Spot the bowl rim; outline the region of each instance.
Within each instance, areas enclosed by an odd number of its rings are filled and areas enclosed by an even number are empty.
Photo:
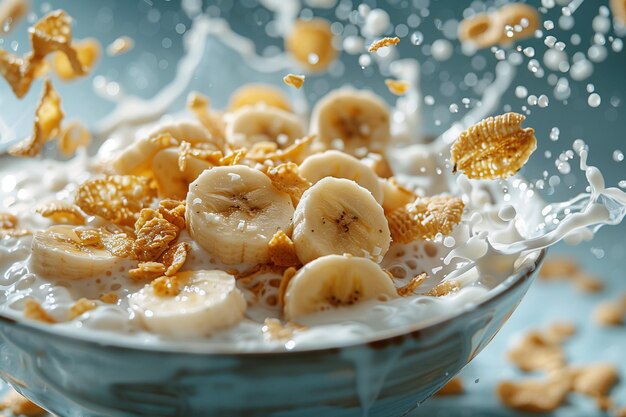
[[[532,279],[545,259],[547,248],[542,248],[527,253],[537,253],[536,259],[505,279],[499,284],[489,291],[489,296],[480,301],[461,308],[453,314],[426,324],[415,324],[400,328],[392,328],[382,332],[378,332],[375,336],[354,342],[352,341],[330,346],[300,348],[292,350],[271,350],[231,351],[215,348],[208,350],[184,349],[178,346],[163,344],[142,345],[136,342],[130,342],[125,339],[119,339],[111,338],[105,341],[101,335],[81,334],[71,333],[65,329],[60,330],[52,326],[31,320],[20,320],[10,317],[0,310],[0,322],[10,325],[21,326],[33,331],[65,340],[70,343],[79,343],[95,345],[102,349],[122,351],[143,352],[150,352],[151,354],[238,357],[243,356],[278,356],[305,354],[329,354],[343,349],[360,348],[373,344],[384,344],[408,337],[419,338],[420,333],[430,334],[450,325],[452,321],[462,316],[490,306],[527,281]]]

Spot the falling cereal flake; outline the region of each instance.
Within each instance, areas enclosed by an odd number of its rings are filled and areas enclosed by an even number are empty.
[[[385,83],[390,92],[395,95],[405,95],[409,88],[409,84],[405,81],[401,80],[385,79]]]
[[[107,54],[110,56],[114,56],[122,54],[127,52],[131,50],[134,46],[134,40],[127,36],[123,36],[118,38],[109,45],[107,47]]]
[[[386,37],[375,41],[369,46],[368,51],[369,52],[375,52],[379,50],[380,48],[389,46],[396,45],[400,42],[400,38],[398,37]]]
[[[304,83],[305,79],[304,75],[289,74],[283,77],[283,81],[286,85],[294,87],[297,89],[300,89]]]

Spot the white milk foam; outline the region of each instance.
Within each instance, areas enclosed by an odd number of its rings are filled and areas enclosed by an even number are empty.
[[[39,277],[30,270],[30,236],[0,239],[0,313],[21,320],[24,298],[32,297],[40,301],[53,317],[63,320],[72,304],[81,297],[96,299],[105,292],[118,291],[120,299],[117,305],[98,303],[98,307],[73,321],[53,325],[58,332],[89,339],[104,339],[126,345],[194,351],[222,351],[233,352],[301,350],[358,343],[405,332],[457,315],[506,288],[513,274],[530,270],[541,249],[564,239],[575,241],[589,238],[600,224],[619,224],[626,212],[626,193],[616,188],[606,188],[600,170],[586,164],[587,148],[579,142],[576,148],[591,191],[564,203],[545,205],[523,179],[517,177],[504,181],[470,181],[461,174],[455,178],[450,172],[449,147],[461,131],[498,110],[502,94],[511,86],[517,68],[506,61],[497,63],[494,80],[484,92],[480,104],[430,144],[416,144],[420,118],[419,61],[412,59],[389,61],[377,56],[376,63],[411,85],[411,92],[398,99],[393,109],[392,132],[397,145],[387,151],[399,181],[423,195],[450,193],[462,197],[466,205],[465,215],[449,237],[438,236],[433,240],[392,246],[380,265],[400,277],[397,284],[402,285],[423,271],[430,277],[418,290],[423,294],[442,281],[456,279],[463,285],[460,290],[443,297],[416,295],[385,302],[365,302],[349,308],[339,308],[310,316],[300,322],[308,329],[296,331],[288,340],[272,340],[264,331],[264,318],[280,316],[279,308],[267,301],[277,294],[277,276],[270,273],[256,276],[253,282],[242,289],[250,304],[244,320],[235,327],[207,337],[184,341],[168,339],[145,331],[128,305],[127,297],[142,286],[126,277],[131,262],[122,263],[121,269],[91,280],[51,281]],[[94,157],[82,152],[69,162],[0,158],[0,210],[17,214],[22,228],[42,229],[50,224],[33,210],[38,203],[59,199],[71,200],[76,186],[93,174],[93,167],[138,137],[170,110],[171,104],[184,94],[200,62],[208,36],[216,36],[260,71],[274,72],[293,68],[286,54],[264,59],[255,53],[252,41],[232,32],[225,20],[194,13],[194,24],[184,37],[186,53],[179,63],[175,79],[151,100],[123,96],[116,98],[117,108],[95,128],[96,135],[107,139]],[[218,268],[184,231],[180,238],[191,243],[193,248],[184,270]],[[289,8],[277,17],[286,28],[298,14]],[[258,298],[248,289],[261,281],[267,285]],[[301,102],[297,107],[304,115],[307,106]],[[265,1],[270,9],[279,2]],[[525,207],[523,212],[516,211],[514,207]]]

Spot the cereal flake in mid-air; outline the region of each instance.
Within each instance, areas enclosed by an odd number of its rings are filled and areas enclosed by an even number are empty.
[[[409,88],[409,84],[405,81],[401,80],[385,79],[385,83],[388,89],[392,94],[400,96],[406,94]]]
[[[503,179],[511,176],[521,169],[537,146],[537,142],[532,128],[521,128],[520,124],[525,119],[523,115],[511,112],[503,115],[487,118],[463,131],[451,147],[451,161],[454,165],[453,172],[462,171],[469,179]]]
[[[283,81],[286,85],[299,89],[302,87],[305,81],[305,76],[303,75],[290,74],[292,73],[289,74],[283,77]]]
[[[33,135],[9,149],[9,154],[13,156],[28,157],[33,157],[39,154],[45,143],[54,137],[59,131],[64,114],[61,108],[61,98],[53,87],[49,79],[46,79],[44,86],[44,91],[37,107],[35,114]]]
[[[400,38],[398,37],[387,37],[380,39],[373,42],[368,48],[368,52],[377,52],[380,48],[389,46],[396,45],[400,42]]]

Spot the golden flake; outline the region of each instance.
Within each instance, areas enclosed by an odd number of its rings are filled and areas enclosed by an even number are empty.
[[[300,265],[301,263],[296,254],[294,242],[281,230],[277,231],[269,242],[269,253],[270,259],[275,265],[288,267]]]
[[[522,129],[520,125],[526,116],[511,112],[505,114],[485,119],[461,133],[451,148],[451,161],[454,165],[453,172],[462,171],[471,179],[497,179],[506,178],[515,174],[527,161],[537,146],[533,128]]]
[[[283,81],[286,85],[299,89],[302,87],[305,81],[305,76],[303,75],[290,74],[292,73],[289,74],[283,77]]]
[[[73,320],[88,311],[90,311],[96,308],[96,302],[92,301],[85,298],[82,298],[77,301],[70,307],[69,316],[69,320]]]
[[[403,296],[408,296],[413,295],[415,291],[428,277],[426,273],[422,273],[413,277],[407,284],[401,287],[397,288],[398,295]]]
[[[375,52],[379,50],[380,48],[389,46],[396,45],[400,42],[400,38],[398,37],[386,37],[381,39],[380,39],[373,42],[368,48],[368,52]]]
[[[388,89],[392,94],[400,96],[406,94],[410,86],[408,82],[401,80],[385,79],[385,83]]]
[[[310,187],[311,183],[300,175],[298,166],[292,162],[287,162],[267,170],[266,174],[270,179],[275,187],[280,191],[287,193],[291,198],[294,207],[297,206],[304,191]]]
[[[81,225],[85,223],[85,218],[79,207],[74,204],[62,201],[53,201],[37,206],[36,212],[56,223],[67,224]]]

